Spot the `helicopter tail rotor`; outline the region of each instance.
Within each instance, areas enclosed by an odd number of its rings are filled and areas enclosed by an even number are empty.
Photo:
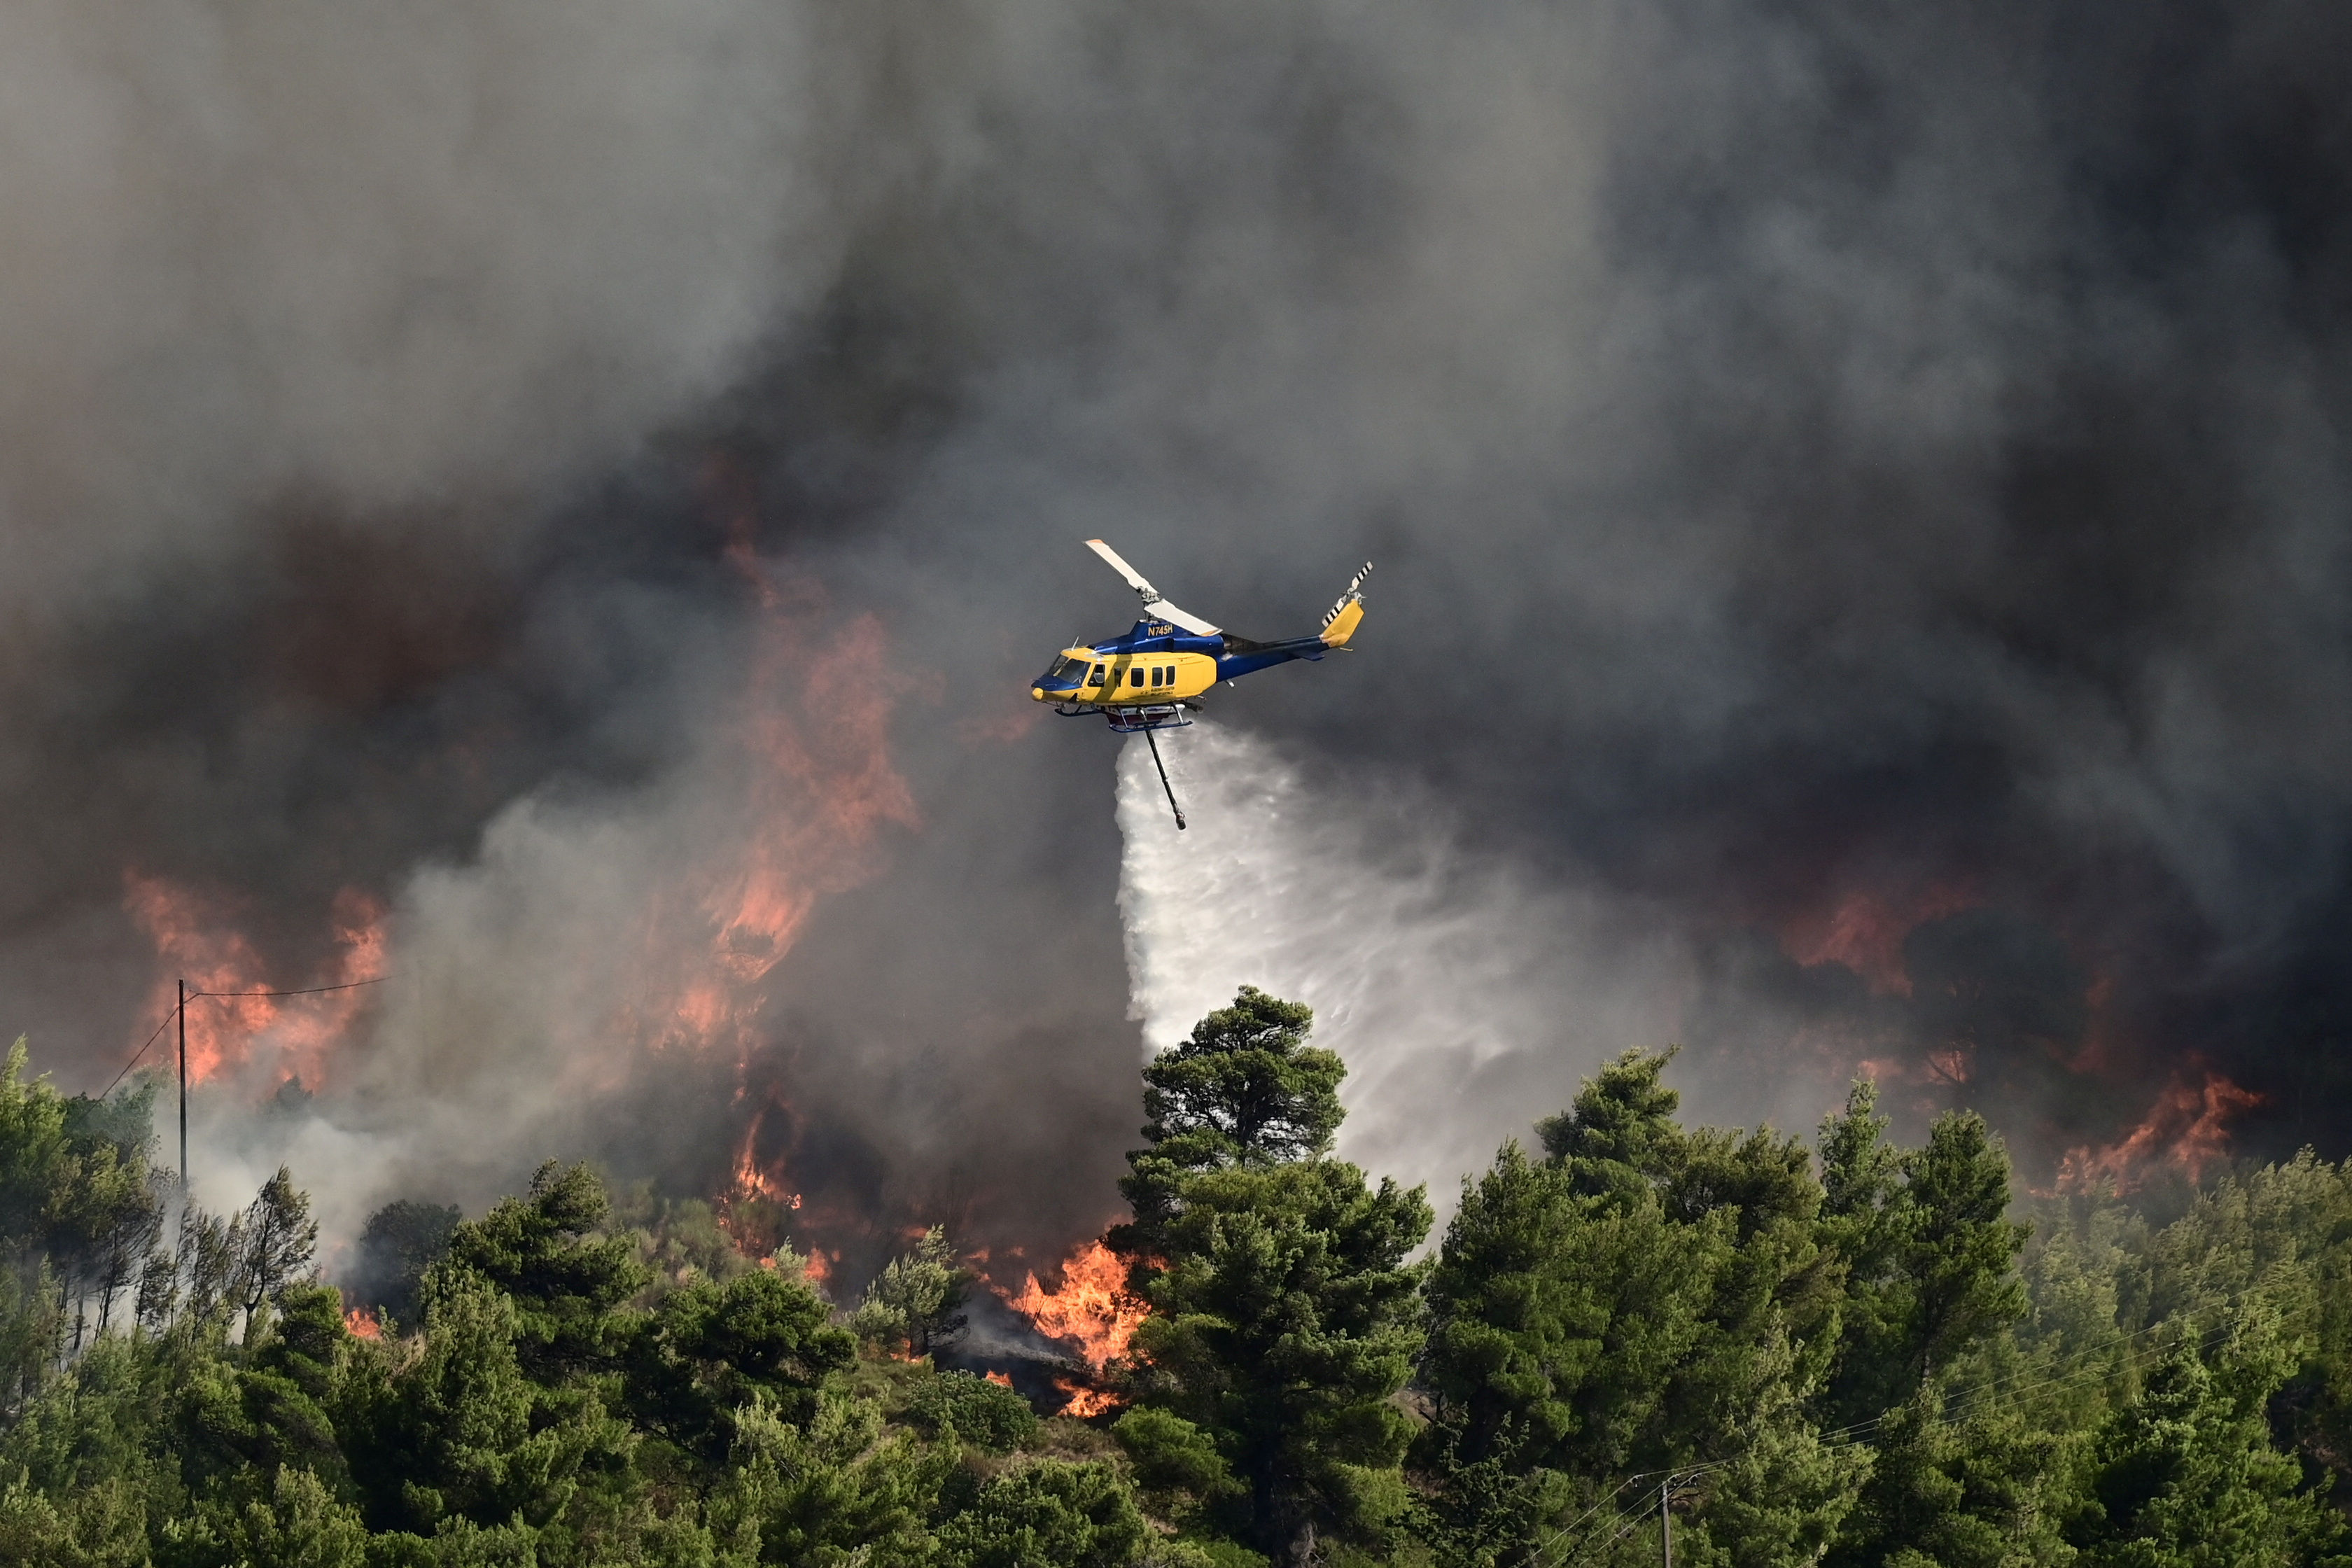
[[[1372,569],[1372,563],[1368,561],[1355,574],[1347,589],[1324,618],[1319,638],[1326,647],[1337,648],[1346,646],[1363,616],[1361,587]]]

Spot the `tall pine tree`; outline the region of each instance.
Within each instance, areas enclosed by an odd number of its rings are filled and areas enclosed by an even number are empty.
[[[1154,1310],[1137,1336],[1139,1398],[1205,1434],[1235,1479],[1237,1530],[1277,1562],[1307,1563],[1325,1532],[1371,1540],[1405,1502],[1395,1468],[1410,1436],[1409,1420],[1389,1399],[1403,1385],[1421,1344],[1416,1296],[1421,1271],[1406,1262],[1433,1219],[1422,1190],[1369,1185],[1361,1170],[1327,1155],[1341,1115],[1336,1090],[1345,1070],[1335,1054],[1306,1046],[1312,1011],[1248,988],[1145,1070],[1148,1147],[1130,1155],[1131,1175],[1121,1184],[1138,1217],[1114,1234]]]

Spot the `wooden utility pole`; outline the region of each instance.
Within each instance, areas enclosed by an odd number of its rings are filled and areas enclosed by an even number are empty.
[[[1669,1477],[1662,1482],[1660,1505],[1661,1512],[1662,1546],[1664,1568],[1672,1568],[1670,1503],[1673,1478]]]
[[[183,977],[178,984],[178,1052],[180,1170],[184,1227],[189,1195],[187,1094],[187,1061],[185,1020],[186,984]]]

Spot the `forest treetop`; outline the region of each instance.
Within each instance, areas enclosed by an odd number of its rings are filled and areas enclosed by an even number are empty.
[[[1134,1217],[1110,1235],[1149,1312],[1127,1357],[1097,1376],[1117,1407],[1082,1422],[955,1365],[972,1277],[944,1230],[927,1234],[851,1304],[828,1301],[793,1252],[742,1258],[703,1202],[609,1189],[587,1166],[543,1165],[526,1190],[475,1218],[409,1200],[378,1212],[352,1289],[382,1328],[355,1335],[342,1293],[316,1280],[308,1198],[282,1170],[236,1215],[174,1213],[173,1177],[151,1163],[151,1089],[78,1100],[30,1077],[21,1041],[0,1069],[0,1562],[131,1567],[825,1563],[830,1568],[1246,1568],[1261,1563],[1622,1564],[1656,1561],[1661,1509],[1671,1510],[1677,1562],[1745,1568],[2352,1564],[2352,1538],[2332,1488],[2352,1461],[2352,1170],[2312,1158],[2224,1173],[2167,1222],[2112,1194],[2021,1200],[1999,1138],[1969,1111],[1941,1116],[1916,1148],[1895,1143],[1866,1082],[1807,1142],[1771,1131],[1684,1127],[1665,1052],[1626,1052],[1472,1177],[1433,1256],[1425,1197],[1332,1156],[1344,1065],[1311,1043],[1312,1012],[1248,988],[1143,1070],[1144,1138],[1121,1184]]]

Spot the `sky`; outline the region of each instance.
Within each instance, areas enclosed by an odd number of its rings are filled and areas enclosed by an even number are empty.
[[[1909,1135],[1954,1104],[1992,1118],[2031,1185],[2179,1177],[2231,1154],[2350,1153],[2352,624],[2346,330],[2352,322],[2352,19],[2314,5],[1226,3],[353,5],[318,14],[89,2],[16,8],[0,36],[0,1021],[66,1089],[103,1089],[193,973],[201,990],[358,988],[195,1004],[194,1190],[226,1206],[287,1160],[340,1237],[393,1196],[481,1205],[558,1156],[682,1194],[791,1193],[797,1235],[856,1271],[926,1222],[1007,1258],[1049,1258],[1113,1218],[1143,1058],[1246,983],[1309,1001],[1350,1068],[1341,1152],[1440,1197],[1620,1049],[1669,1046],[1693,1117],[1806,1131],[1864,1075]],[[1026,700],[1055,648],[1124,629],[1132,597],[1080,544],[1101,535],[1193,612],[1257,638],[1304,633],[1365,558],[1376,563],[1356,652],[1222,689],[1165,752],[1192,826],[1179,836],[1135,745]]]

